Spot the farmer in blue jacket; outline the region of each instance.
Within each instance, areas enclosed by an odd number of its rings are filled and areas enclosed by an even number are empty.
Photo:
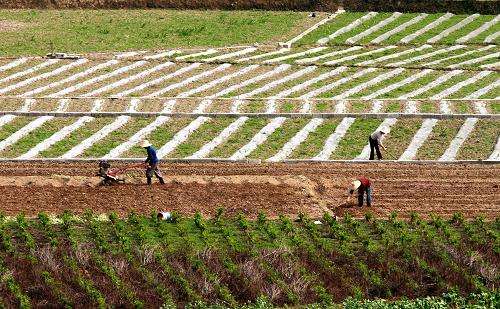
[[[147,158],[145,161],[147,168],[146,170],[147,184],[151,186],[153,173],[158,179],[161,184],[165,183],[162,175],[161,172],[158,167],[159,161],[158,157],[157,156],[155,148],[152,145],[148,140],[143,140],[140,146],[146,149],[147,153]]]

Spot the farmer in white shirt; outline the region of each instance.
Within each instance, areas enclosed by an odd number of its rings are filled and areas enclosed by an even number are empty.
[[[372,133],[369,137],[370,153],[369,160],[374,160],[374,152],[376,149],[376,152],[378,160],[382,160],[382,155],[379,147],[382,147],[385,151],[386,149],[387,148],[383,145],[382,140],[383,139],[385,135],[389,133],[389,128],[382,128],[379,130],[377,130]]]

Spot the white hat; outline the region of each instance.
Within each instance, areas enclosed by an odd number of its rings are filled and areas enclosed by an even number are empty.
[[[386,127],[382,127],[380,130],[382,133],[387,134],[390,132],[390,128]]]
[[[152,145],[148,140],[143,140],[140,145],[140,146],[144,148],[148,147]]]
[[[357,180],[354,180],[352,183],[352,190],[357,190],[361,185],[361,181]]]

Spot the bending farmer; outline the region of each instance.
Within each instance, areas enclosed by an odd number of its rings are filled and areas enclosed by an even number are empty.
[[[374,160],[374,150],[376,150],[378,160],[382,160],[382,154],[381,154],[379,146],[386,150],[386,148],[382,143],[382,139],[383,139],[385,135],[389,133],[389,129],[387,128],[383,128],[381,129],[376,131],[372,133],[369,137],[370,153],[369,160]]]
[[[157,156],[156,151],[152,145],[148,140],[145,140],[141,142],[141,147],[145,148],[147,152],[147,159],[145,160],[146,166],[146,170],[147,184],[151,186],[152,180],[153,173],[156,177],[157,177],[160,183],[163,184],[165,183],[160,170],[158,169],[159,160]]]
[[[372,192],[371,183],[369,179],[365,177],[360,177],[356,180],[355,180],[351,183],[351,187],[348,189],[348,193],[347,204],[349,204],[352,196],[355,191],[357,191],[358,197],[358,206],[362,208],[364,200],[364,195],[366,192],[366,198],[367,206],[370,207],[371,205],[372,199],[371,194]]]

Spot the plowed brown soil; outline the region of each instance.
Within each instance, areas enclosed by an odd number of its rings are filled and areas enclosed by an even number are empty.
[[[461,212],[467,217],[482,215],[490,219],[497,218],[500,212],[500,164],[409,164],[385,163],[363,164],[341,163],[255,164],[229,163],[163,163],[162,168],[168,183],[164,185],[156,184],[150,187],[144,185],[140,170],[126,176],[126,185],[98,186],[99,179],[95,177],[97,163],[0,163],[0,210],[9,215],[14,215],[21,211],[33,216],[41,211],[59,213],[66,209],[79,213],[89,208],[99,213],[114,211],[122,215],[131,212],[148,213],[160,210],[174,210],[190,215],[198,211],[212,216],[219,207],[224,207],[229,214],[242,212],[253,218],[262,210],[272,217],[282,214],[294,216],[301,212],[319,218],[325,210],[341,217],[346,211],[359,218],[368,210],[379,217],[388,217],[392,211],[397,211],[401,217],[408,217],[413,210],[425,217],[433,213],[447,217],[456,212]],[[344,205],[347,187],[352,179],[360,175],[364,175],[373,180],[373,204],[371,208]]]

